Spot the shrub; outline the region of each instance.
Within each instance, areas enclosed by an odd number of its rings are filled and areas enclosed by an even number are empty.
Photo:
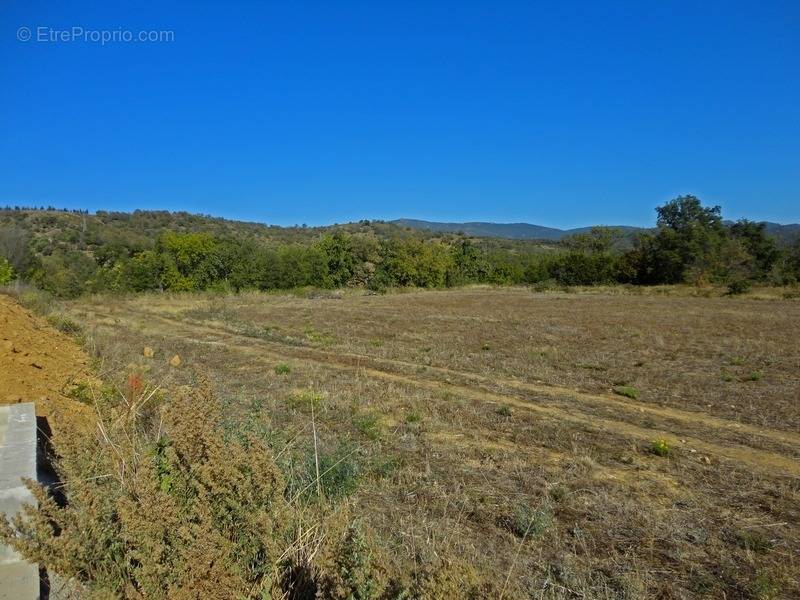
[[[191,592],[200,598],[261,597],[262,592],[281,598],[281,558],[287,546],[292,515],[284,496],[284,479],[273,460],[271,450],[253,436],[241,443],[223,439],[218,409],[207,389],[179,394],[167,405],[148,404],[141,396],[134,399],[104,397],[96,405],[99,412],[98,428],[90,427],[56,439],[67,505],[60,508],[39,483],[27,482],[38,503],[38,508],[29,506],[11,522],[0,523],[0,537],[29,560],[84,585],[92,596],[167,598]]]
[[[629,386],[617,386],[613,388],[614,393],[634,400],[638,398],[638,392],[635,387]]]
[[[534,508],[526,504],[518,504],[512,515],[508,520],[508,524],[510,529],[516,536],[530,538],[536,537],[542,534],[552,525],[553,519],[553,513],[547,508]]]
[[[751,282],[747,280],[741,279],[732,281],[728,284],[727,295],[739,295],[747,293],[751,288]]]
[[[420,422],[422,418],[420,414],[416,412],[410,412],[406,417],[405,422],[408,424],[412,424]]]
[[[9,262],[4,258],[0,256],[0,285],[6,285],[10,283],[15,277],[14,270]]]
[[[378,571],[373,565],[373,556],[374,552],[368,543],[360,523],[356,522],[351,524],[333,547],[328,550],[327,555],[323,560],[324,575],[320,579],[316,598],[324,598],[334,600],[370,600],[379,598],[386,584]]]
[[[759,554],[765,554],[773,548],[773,542],[768,535],[763,532],[756,529],[748,529],[737,532],[734,537],[737,544],[742,549]]]
[[[380,438],[381,434],[381,426],[379,417],[372,413],[359,415],[355,418],[354,423],[359,432],[370,440],[374,441]]]

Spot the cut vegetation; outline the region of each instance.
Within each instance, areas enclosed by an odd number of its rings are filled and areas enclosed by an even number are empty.
[[[271,449],[286,482],[284,497],[337,514],[347,506],[349,524],[335,536],[378,570],[359,571],[358,579],[371,590],[404,589],[423,597],[659,597],[765,597],[792,597],[800,593],[794,557],[800,552],[800,454],[797,366],[800,306],[795,300],[691,297],[675,288],[666,295],[535,293],[523,288],[468,289],[375,296],[352,292],[336,298],[249,294],[236,296],[150,295],[123,300],[107,298],[81,300],[69,305],[66,316],[82,325],[98,354],[102,370],[127,378],[132,369],[168,389],[197,384],[200,375],[212,382],[227,432],[259,436]],[[313,562],[313,584],[318,593],[331,589],[324,564]],[[161,356],[181,355],[181,370],[141,353],[145,345]],[[247,335],[264,323],[274,324],[269,337]],[[450,576],[460,584],[445,594]],[[732,374],[731,381],[720,381],[720,372]],[[318,516],[317,528],[330,521]]]

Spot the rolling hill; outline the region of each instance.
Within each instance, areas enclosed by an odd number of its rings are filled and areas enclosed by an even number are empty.
[[[539,240],[558,241],[565,237],[590,231],[593,227],[586,227],[567,229],[561,229],[526,223],[457,222],[438,222],[404,218],[390,221],[392,224],[413,229],[437,232],[456,233],[460,232],[467,235],[478,237],[487,237],[526,240]],[[782,241],[789,242],[800,237],[800,224],[782,224],[770,222],[764,222],[767,232]],[[619,225],[611,225],[629,235],[649,230],[647,228]],[[732,220],[725,223],[731,224]]]

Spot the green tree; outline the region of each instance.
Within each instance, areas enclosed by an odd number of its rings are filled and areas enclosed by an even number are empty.
[[[214,237],[206,233],[192,233],[180,234],[172,232],[166,232],[159,240],[157,247],[160,253],[164,255],[164,281],[167,288],[176,291],[185,291],[206,289],[214,282],[220,279],[224,272],[222,260],[217,242]]]
[[[6,285],[12,281],[15,277],[14,270],[9,261],[4,258],[0,257],[0,285]]]
[[[713,277],[719,261],[720,252],[727,233],[722,221],[720,206],[704,207],[695,196],[681,196],[656,209],[658,216],[656,233],[639,235],[632,249],[623,261],[633,274],[632,279],[638,283],[678,283],[690,278],[700,280]]]
[[[347,284],[354,272],[355,264],[355,258],[350,237],[346,234],[337,231],[332,235],[325,235],[316,244],[316,249],[324,255],[327,267],[327,277],[322,281],[316,284],[335,287],[341,287]]]
[[[747,253],[752,257],[754,269],[750,276],[759,279],[765,279],[768,275],[780,257],[780,252],[773,238],[765,233],[765,223],[758,223],[743,219],[733,224],[730,228],[730,232],[733,238],[741,241]]]
[[[466,283],[474,283],[487,280],[490,269],[486,256],[473,242],[468,239],[461,238],[451,245],[450,251],[453,265],[453,275],[447,285],[458,285]]]
[[[165,264],[162,256],[153,250],[149,250],[138,253],[129,261],[125,265],[126,278],[129,286],[133,291],[164,290],[164,280]]]
[[[33,263],[33,254],[30,247],[30,234],[24,229],[16,225],[6,226],[0,226],[0,259],[4,258],[18,274],[25,274]]]
[[[57,296],[67,298],[74,298],[87,291],[87,284],[95,274],[97,267],[95,261],[84,253],[76,251],[69,251],[65,252],[59,250],[48,256],[43,256],[32,270],[30,280],[38,287]]]
[[[785,277],[788,282],[796,282],[800,281],[800,237],[789,248],[786,253],[785,268],[786,273]]]

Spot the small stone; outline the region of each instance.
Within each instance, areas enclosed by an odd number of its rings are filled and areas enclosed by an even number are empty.
[[[180,366],[182,362],[180,356],[176,354],[170,359],[169,364],[173,367],[178,367]]]
[[[143,356],[147,358],[152,358],[154,355],[154,351],[153,347],[145,346],[143,350]]]

